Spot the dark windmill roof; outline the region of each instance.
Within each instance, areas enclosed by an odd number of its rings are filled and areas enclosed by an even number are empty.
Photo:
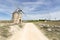
[[[18,12],[22,12],[22,10],[20,9],[15,10]]]
[[[22,10],[18,8],[19,9],[17,9],[12,13],[21,13],[22,11]]]

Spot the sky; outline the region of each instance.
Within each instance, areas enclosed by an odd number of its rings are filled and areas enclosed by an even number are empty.
[[[12,19],[12,13],[18,8],[19,8],[25,13],[21,16],[23,16],[22,19],[25,20],[34,20],[38,19],[36,20],[41,19],[45,19],[56,20],[60,20],[60,0],[0,0],[0,20],[8,20]]]

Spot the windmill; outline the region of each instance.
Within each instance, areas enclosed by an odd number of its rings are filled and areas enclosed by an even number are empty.
[[[12,14],[12,19],[14,24],[20,24],[18,23],[22,24],[22,17],[23,11],[19,8],[17,8]]]
[[[19,5],[15,3],[16,4],[14,4],[16,9],[12,14],[12,19],[14,24],[20,24],[18,23],[22,24],[22,15],[24,15],[28,17],[30,16],[28,15],[25,13],[24,14],[22,7],[21,9],[21,5],[20,7]]]

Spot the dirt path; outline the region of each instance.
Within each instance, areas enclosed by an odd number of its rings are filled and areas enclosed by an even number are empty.
[[[17,31],[17,33],[13,35],[11,39],[8,40],[48,40],[48,39],[41,31],[37,29],[35,25],[32,23],[26,23],[22,30],[21,31]]]

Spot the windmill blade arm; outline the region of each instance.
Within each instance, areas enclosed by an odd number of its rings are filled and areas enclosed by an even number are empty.
[[[22,13],[24,14],[23,10]]]

